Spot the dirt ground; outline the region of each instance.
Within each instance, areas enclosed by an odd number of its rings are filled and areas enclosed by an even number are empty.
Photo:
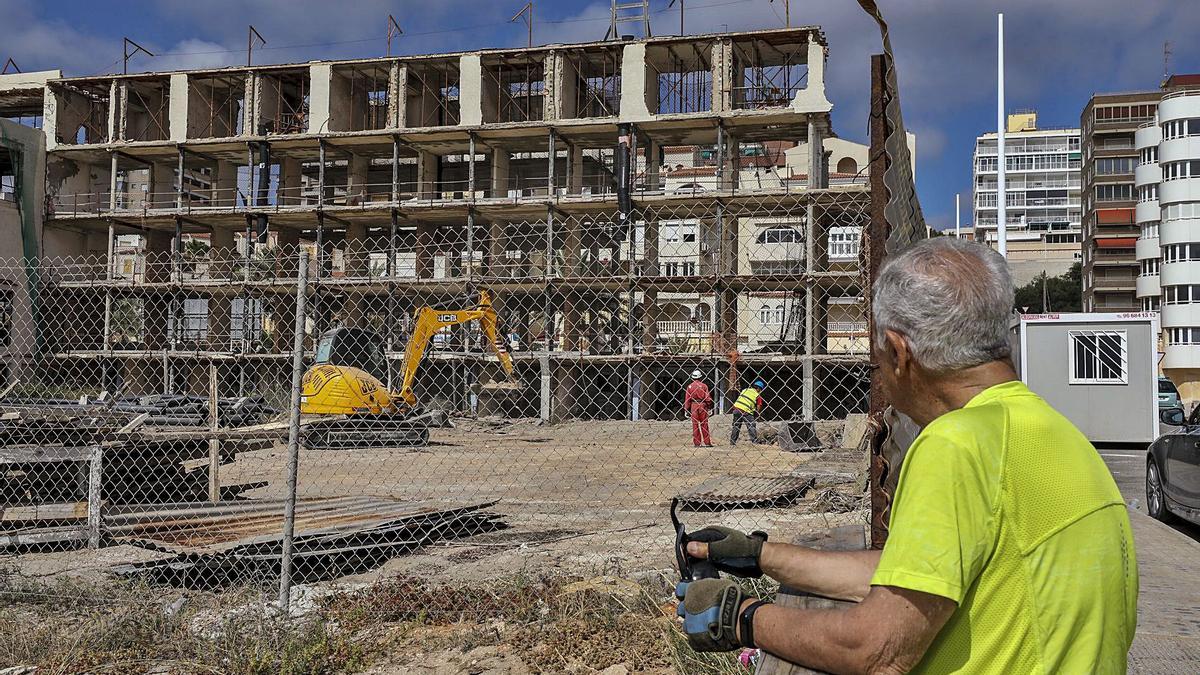
[[[582,421],[542,426],[534,420],[456,420],[454,428],[433,430],[429,447],[400,450],[302,451],[298,482],[300,498],[366,495],[451,506],[490,502],[509,528],[441,541],[407,554],[381,558],[358,574],[296,588],[294,595],[302,611],[321,607],[321,598],[379,587],[398,579],[422,580],[448,588],[467,588],[514,579],[617,579],[651,589],[639,613],[617,612],[615,622],[637,615],[636,629],[648,631],[643,656],[665,650],[678,657],[645,665],[608,660],[613,672],[724,672],[725,662],[713,667],[680,663],[689,650],[668,650],[670,630],[655,604],[669,599],[674,563],[668,505],[672,497],[719,476],[817,476],[817,484],[799,500],[762,507],[706,512],[683,511],[680,516],[691,530],[711,523],[767,531],[774,540],[789,540],[804,533],[866,519],[855,477],[865,466],[865,458],[850,450],[789,454],[775,445],[728,444],[729,417],[721,416],[711,421],[716,448],[693,448],[689,422]],[[420,623],[414,633],[411,617],[387,618],[384,611],[367,629],[375,643],[400,646],[370,661],[369,672],[457,673],[602,672],[584,651],[574,657],[578,662],[545,665],[538,649],[553,649],[535,641],[518,648],[494,626],[480,634],[482,622]],[[113,546],[102,550],[28,553],[3,560],[12,573],[25,578],[111,581],[110,567],[167,555],[131,546]],[[283,497],[287,450],[280,444],[269,450],[242,454],[220,474],[223,486],[268,482],[243,494],[251,498]],[[827,445],[837,445],[842,423],[830,423],[817,430]],[[531,632],[513,628],[528,642]]]

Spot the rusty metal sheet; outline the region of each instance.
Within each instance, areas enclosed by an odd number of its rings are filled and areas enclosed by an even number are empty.
[[[678,495],[681,505],[691,510],[711,510],[729,508],[752,508],[784,504],[799,498],[814,484],[815,479],[811,477],[792,475],[772,476],[722,476],[707,481],[693,489]]]
[[[280,541],[282,534],[284,500],[248,500],[243,502],[196,503],[112,507],[103,514],[103,529],[108,538],[123,543],[132,543],[175,553],[209,554]],[[392,527],[426,516],[451,517],[458,513],[478,510],[490,506],[493,502],[475,504],[454,509],[369,496],[349,496],[301,500],[296,503],[295,538],[298,543],[306,539],[371,531],[383,527]]]

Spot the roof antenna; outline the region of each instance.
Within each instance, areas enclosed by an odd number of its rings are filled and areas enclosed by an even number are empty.
[[[391,14],[388,15],[387,38],[387,56],[391,57],[391,48],[393,36],[398,36],[403,34],[403,32],[399,25]]]
[[[14,73],[18,73],[22,72],[13,59],[10,56],[6,61],[4,65],[2,70],[0,70],[0,74],[8,74],[10,65],[12,68]]]
[[[150,52],[139,44],[124,36],[123,49],[123,74],[127,74],[127,68],[130,58],[138,53],[139,51],[152,57],[156,55]],[[136,48],[131,53],[128,48],[131,44]]]
[[[255,36],[264,46],[267,42],[255,28],[253,25],[249,25],[248,38],[247,61],[247,67],[252,66],[252,52]]]
[[[532,47],[533,13],[533,2],[531,0],[516,14],[509,20],[511,24],[524,15],[524,20],[527,25],[528,31],[528,39],[527,46]]]
[[[1169,67],[1170,59],[1172,52],[1171,42],[1168,40],[1163,42],[1163,85],[1165,85],[1170,76]]]

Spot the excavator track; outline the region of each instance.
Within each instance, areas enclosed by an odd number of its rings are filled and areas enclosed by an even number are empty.
[[[302,431],[302,441],[305,448],[336,450],[347,449],[420,447],[428,444],[430,436],[430,415],[390,418],[386,416],[362,417],[350,417],[342,419],[318,421],[305,425]]]

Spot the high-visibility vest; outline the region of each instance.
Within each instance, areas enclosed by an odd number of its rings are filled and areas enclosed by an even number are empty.
[[[759,393],[757,389],[750,387],[741,391],[737,399],[733,405],[734,408],[744,412],[754,414],[757,401],[759,397]]]

